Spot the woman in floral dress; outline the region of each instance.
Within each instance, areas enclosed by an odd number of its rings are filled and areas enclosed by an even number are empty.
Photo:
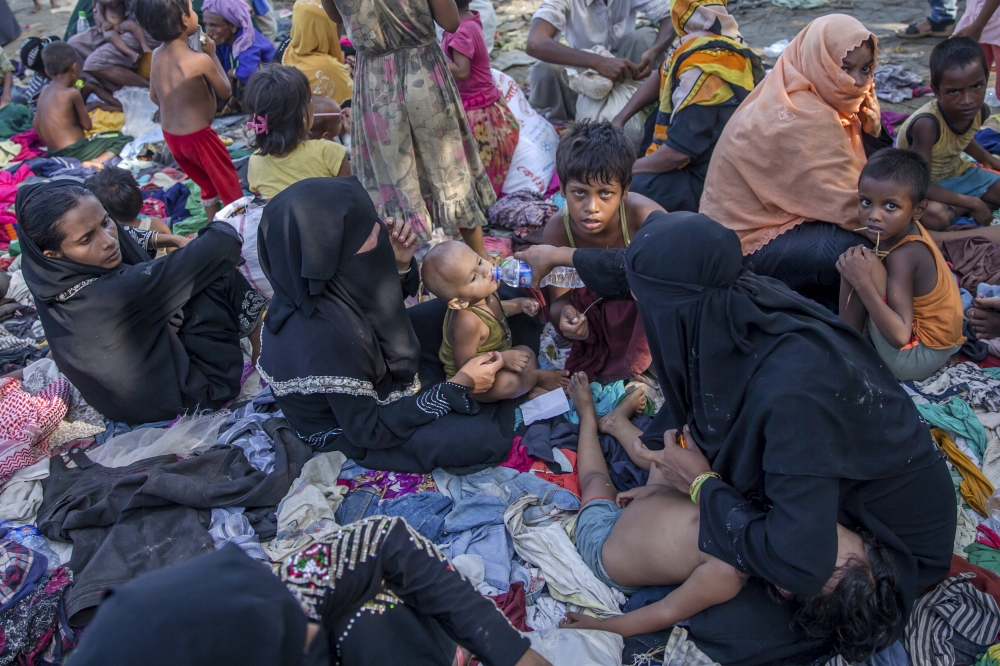
[[[429,240],[433,226],[441,227],[450,237],[457,228],[471,248],[486,257],[481,228],[486,222],[486,211],[495,201],[495,193],[483,167],[475,141],[469,129],[461,99],[435,35],[434,21],[452,33],[460,24],[455,0],[322,0],[330,19],[345,24],[357,54],[352,121],[352,167],[374,200],[381,218],[406,219],[423,240]]]

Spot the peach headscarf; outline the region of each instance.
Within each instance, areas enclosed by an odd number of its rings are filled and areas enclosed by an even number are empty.
[[[737,233],[745,255],[758,250],[774,238],[804,221],[828,221],[850,230],[858,226],[857,182],[866,161],[859,112],[865,94],[874,88],[858,88],[851,77],[841,69],[843,56],[871,38],[877,58],[877,41],[874,35],[853,17],[837,14],[818,18],[807,25],[786,48],[773,69],[739,107],[726,126],[713,153],[699,210]]]

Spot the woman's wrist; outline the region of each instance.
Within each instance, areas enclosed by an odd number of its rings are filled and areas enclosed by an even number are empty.
[[[454,384],[470,389],[474,387],[475,384],[473,379],[463,371],[459,370],[448,382]]]
[[[409,273],[412,268],[412,260],[405,262],[396,261],[397,267],[397,271],[400,276],[403,276]]]

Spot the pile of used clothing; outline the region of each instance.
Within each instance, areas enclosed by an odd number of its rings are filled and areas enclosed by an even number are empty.
[[[603,584],[586,565],[574,546],[575,518],[581,506],[576,466],[577,420],[574,412],[521,427],[504,463],[459,477],[440,468],[427,475],[365,469],[338,452],[316,453],[296,436],[257,375],[247,377],[243,401],[219,411],[134,427],[106,421],[86,405],[49,358],[27,364],[20,379],[0,384],[0,436],[0,559],[11,582],[0,602],[0,626],[9,638],[0,652],[3,663],[58,664],[94,614],[106,586],[232,543],[268,566],[338,532],[344,524],[375,515],[398,516],[439,547],[482,594],[491,598],[519,631],[531,633],[533,644],[561,664],[712,664],[680,628],[625,640],[608,632],[559,630],[565,612],[584,610],[601,618],[617,615],[641,602]],[[905,384],[951,465],[961,503],[952,575],[918,601],[904,639],[891,648],[893,664],[990,663],[1000,626],[1000,524],[1000,408],[1000,371],[967,362],[950,365],[925,382]],[[635,466],[613,438],[602,435],[601,442],[615,486],[621,491],[644,484],[647,473]],[[607,414],[626,396],[625,384],[592,385],[598,414]],[[632,419],[642,429],[651,417],[641,413]],[[149,555],[140,559],[123,556],[139,550]],[[20,328],[30,332],[30,312]]]

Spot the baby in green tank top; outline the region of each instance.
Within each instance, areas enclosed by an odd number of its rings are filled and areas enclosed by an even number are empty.
[[[568,372],[538,369],[536,355],[526,346],[513,347],[507,317],[519,314],[534,316],[540,309],[538,301],[529,297],[500,301],[496,293],[499,283],[493,279],[492,265],[462,242],[448,241],[435,246],[425,257],[422,270],[423,282],[436,297],[447,302],[449,308],[444,321],[443,340],[439,355],[449,379],[467,362],[478,355],[490,352],[499,352],[504,362],[504,368],[497,372],[493,386],[485,392],[473,394],[478,401],[490,402],[527,395],[531,397],[568,385]]]

